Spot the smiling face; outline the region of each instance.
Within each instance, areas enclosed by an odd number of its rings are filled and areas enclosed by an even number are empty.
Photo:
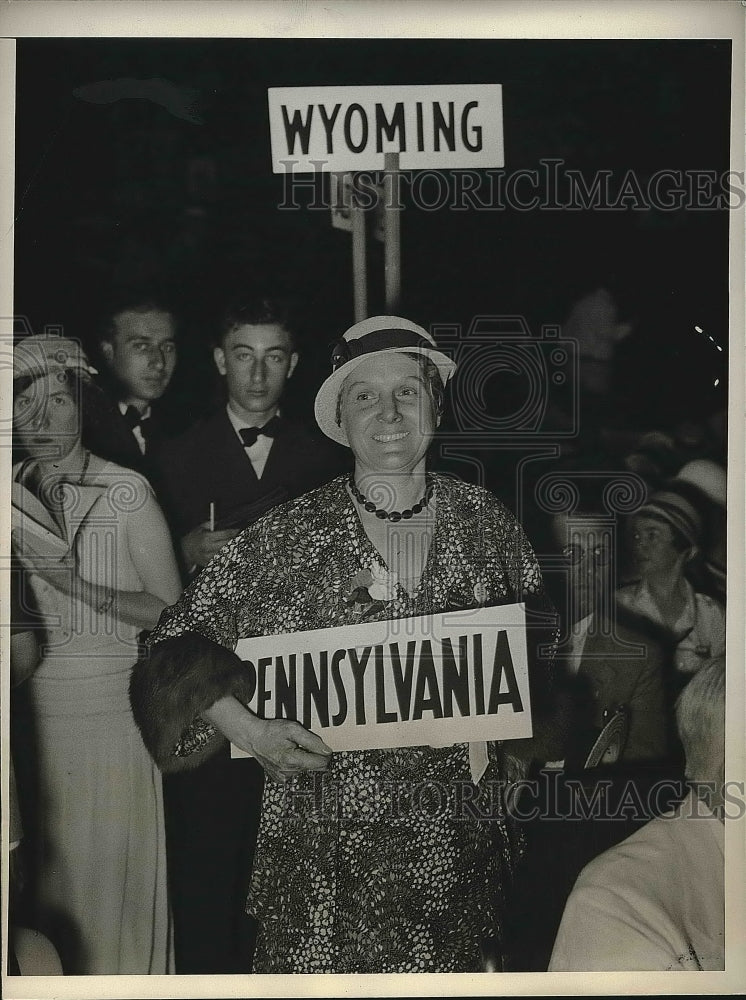
[[[37,378],[14,398],[13,417],[14,432],[18,443],[33,458],[66,457],[73,449],[80,439],[80,419],[78,406],[71,389],[68,378],[63,371],[56,371]]]
[[[392,352],[384,355],[373,356],[357,365],[344,382],[340,396],[341,422],[355,457],[358,471],[377,472],[411,472],[421,466],[439,421],[430,389],[417,360],[404,354]]]
[[[230,406],[236,415],[246,420],[250,426],[260,426],[275,414],[286,383],[297,365],[298,355],[292,349],[291,335],[280,324],[239,325],[225,335],[221,346],[214,349],[214,360],[221,375],[225,376]]]
[[[101,343],[102,353],[110,369],[122,388],[122,401],[136,406],[143,411],[149,404],[163,395],[172,377],[177,359],[174,322],[170,313],[154,309],[141,311],[127,310],[114,317],[111,337]]]

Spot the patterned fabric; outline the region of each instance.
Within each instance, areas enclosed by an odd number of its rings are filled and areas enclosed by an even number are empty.
[[[489,744],[490,765],[478,788],[471,782],[467,744],[436,749],[425,747],[335,753],[325,775],[305,773],[285,784],[266,782],[261,825],[248,906],[263,926],[254,967],[256,972],[424,972],[481,970],[480,941],[501,937],[501,889],[509,876],[512,854],[511,833],[504,818],[499,747]],[[357,573],[385,564],[365,533],[341,478],[269,513],[226,546],[172,608],[165,611],[150,643],[194,630],[232,650],[239,638],[353,624],[360,620],[360,606],[344,600]],[[398,584],[393,598],[378,605],[370,620],[391,620],[486,604],[509,603],[543,595],[539,566],[522,530],[511,513],[485,490],[435,475],[436,520],[425,569],[417,589],[411,595]],[[187,753],[194,734],[184,732],[178,753]]]

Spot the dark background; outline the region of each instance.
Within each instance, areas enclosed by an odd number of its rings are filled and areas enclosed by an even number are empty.
[[[730,41],[540,41],[25,39],[17,42],[15,309],[40,333],[45,324],[63,324],[68,333],[92,340],[98,311],[111,285],[156,280],[172,289],[182,314],[185,343],[173,398],[194,415],[212,402],[208,342],[216,310],[226,294],[251,283],[292,292],[298,299],[306,350],[298,384],[302,408],[328,369],[329,346],[353,320],[349,234],[332,228],[328,211],[278,211],[284,179],[271,174],[266,90],[270,86],[497,82],[503,85],[506,170],[538,167],[540,158],[559,157],[590,179],[598,168],[614,171],[613,190],[630,168],[643,180],[658,169],[727,171],[729,158]],[[402,224],[403,313],[423,323],[469,323],[475,314],[523,314],[536,334],[544,323],[562,323],[577,297],[600,286],[610,290],[635,331],[620,350],[614,379],[621,399],[633,399],[627,419],[641,428],[669,426],[685,416],[709,414],[725,406],[725,377],[713,392],[713,366],[725,362],[692,329],[696,322],[727,344],[728,292],[728,211],[424,211],[408,206]],[[117,77],[162,78],[192,89],[202,125],[184,121],[145,99],[95,105],[73,96],[79,86]],[[371,244],[371,312],[381,311],[382,249]]]

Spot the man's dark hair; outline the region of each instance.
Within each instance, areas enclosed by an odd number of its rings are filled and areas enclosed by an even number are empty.
[[[116,335],[115,321],[117,317],[126,312],[144,313],[149,312],[161,312],[169,314],[172,318],[175,334],[179,331],[176,312],[170,297],[167,293],[160,289],[137,289],[120,291],[112,294],[104,306],[98,326],[98,340],[111,342]]]
[[[284,298],[269,296],[253,297],[236,298],[230,301],[220,318],[215,338],[215,346],[222,347],[227,335],[236,328],[247,325],[276,325],[282,327],[289,335],[291,351],[297,350],[297,340],[293,327],[289,302]]]

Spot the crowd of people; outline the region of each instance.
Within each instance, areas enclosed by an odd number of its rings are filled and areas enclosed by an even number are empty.
[[[542,477],[533,482],[537,503],[518,517],[483,486],[461,481],[428,461],[457,367],[425,328],[399,316],[376,316],[348,328],[332,351],[332,372],[317,390],[313,423],[285,413],[301,351],[284,303],[262,296],[230,302],[214,332],[213,359],[225,396],[213,413],[176,431],[162,409],[179,362],[179,323],[155,295],[118,300],[98,329],[94,366],[78,340],[45,334],[20,339],[14,351],[12,750],[23,830],[12,887],[10,971],[76,974],[497,971],[522,968],[511,949],[521,931],[511,926],[515,886],[537,860],[510,803],[511,792],[539,768],[591,768],[590,749],[611,732],[603,760],[678,769],[696,784],[669,824],[658,818],[585,868],[566,904],[550,969],[723,968],[722,798],[698,794],[700,783],[724,781],[725,471],[710,450],[681,447],[669,435],[643,435],[617,469],[640,487],[638,503],[615,510],[608,500],[616,468],[562,455],[548,474],[579,485],[563,508],[541,503]],[[252,694],[235,644],[245,638],[423,616],[460,609],[525,603],[534,737],[509,741],[337,752],[295,720],[260,718],[246,707]],[[400,783],[422,788],[436,782],[453,808],[399,810],[390,801]],[[677,880],[648,878],[646,868],[685,849],[694,861]],[[367,572],[381,593],[363,609],[348,591]],[[702,869],[712,891],[696,926],[690,918]],[[47,949],[36,960],[25,953],[30,934]],[[455,808],[467,785],[473,807],[466,816]],[[301,806],[288,814],[288,788]],[[620,925],[645,929],[621,936]],[[623,728],[607,726],[621,711]]]

